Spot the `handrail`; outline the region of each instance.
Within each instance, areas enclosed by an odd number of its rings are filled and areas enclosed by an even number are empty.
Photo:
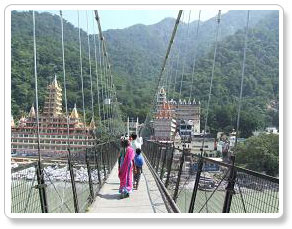
[[[146,157],[145,156],[145,161],[150,171],[155,179],[155,181],[157,185],[162,196],[166,198],[166,200],[171,208],[171,211],[174,213],[180,213],[180,211],[176,204],[173,200],[171,196],[164,185],[161,181],[157,174],[151,165]],[[167,202],[166,205],[167,209],[168,208],[167,206]]]
[[[38,162],[29,162],[26,164],[11,169],[13,182],[12,181],[11,189],[12,197],[11,212],[16,213],[26,212],[29,213],[40,213],[45,205],[40,197],[39,197],[37,189],[47,189],[47,192],[51,194],[47,198],[50,203],[46,212],[52,213],[63,212],[61,213],[74,212],[86,212],[87,208],[95,198],[111,172],[118,157],[119,151],[119,141],[118,140],[109,141],[101,143],[86,149],[84,152],[79,153],[72,157],[70,161],[63,159],[61,154],[56,155],[65,162],[53,169],[57,172],[51,173],[49,168],[48,172],[44,169],[45,175],[42,182],[39,181],[41,177],[40,177],[38,167]],[[56,157],[49,157],[51,158],[46,158],[41,162],[43,168],[47,168],[55,164]],[[65,195],[66,191],[71,189],[70,184],[75,186],[76,182],[81,184],[74,195]],[[22,201],[29,204],[23,209],[24,204],[19,204],[19,192],[22,192],[25,198]],[[70,170],[79,174],[79,176],[68,176]],[[28,170],[31,166],[36,166],[36,170]],[[85,201],[83,197],[88,194],[88,196]],[[31,177],[35,175],[33,179]]]
[[[175,203],[166,198],[169,194],[164,197],[165,203],[173,203],[174,209],[176,205],[182,212],[197,213],[205,212],[210,213],[217,213],[221,212],[226,213],[256,213],[260,212],[273,213],[279,212],[279,179],[227,163],[189,153],[180,149],[174,147],[172,142],[168,142],[164,143],[146,140],[142,146],[147,160],[147,164],[150,163],[153,167],[149,166],[154,177],[162,194],[164,188],[173,195],[171,198]],[[208,166],[204,168],[204,163],[212,163],[216,165],[215,167],[211,166],[209,171]],[[189,195],[192,194],[191,201],[187,201]],[[189,160],[188,155],[191,155],[193,160]],[[172,209],[168,204],[166,209]],[[166,167],[167,173],[163,172]],[[167,163],[163,161],[167,158]],[[185,195],[185,200],[183,200],[183,195]],[[176,148],[177,152],[173,153]],[[175,161],[172,156],[176,157]],[[191,193],[191,186],[193,188]]]
[[[279,178],[274,177],[264,174],[254,171],[248,169],[235,165],[234,166],[237,170],[238,171],[244,172],[248,174],[271,181],[271,182],[279,184]],[[202,156],[202,160],[204,161],[204,160],[212,163],[217,164],[221,166],[228,167],[228,168],[232,167],[232,164],[227,163],[214,160],[210,158]],[[151,142],[160,146],[165,146],[171,143],[166,143],[154,141],[145,140]],[[183,150],[179,148],[175,147],[171,147],[178,151],[182,152]],[[191,154],[192,156],[193,157],[200,158],[200,156],[195,154]]]

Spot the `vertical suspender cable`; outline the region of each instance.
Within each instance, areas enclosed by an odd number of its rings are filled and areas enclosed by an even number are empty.
[[[80,70],[81,86],[82,98],[83,114],[83,118],[84,128],[86,128],[86,118],[85,107],[84,92],[83,75],[82,57],[82,50],[81,35],[80,20],[79,15],[79,11],[77,11],[78,13],[78,21],[79,37],[79,48],[80,64]]]
[[[63,69],[64,87],[64,91],[65,109],[65,113],[67,121],[67,136],[68,154],[68,161],[70,173],[73,194],[73,198],[75,211],[77,214],[79,211],[78,201],[77,196],[74,178],[73,167],[72,169],[71,158],[70,146],[69,131],[69,120],[70,118],[68,114],[67,98],[66,89],[66,78],[65,65],[64,46],[64,35],[63,22],[62,11],[60,10],[61,25],[62,41],[62,53]]]
[[[221,10],[219,10],[217,18],[217,25],[215,39],[215,43],[214,52],[213,61],[211,77],[210,84],[208,100],[207,105],[204,129],[203,139],[202,143],[201,154],[201,157],[204,149],[204,148],[206,132],[207,125],[208,119],[209,109],[211,97],[214,74],[216,59],[217,46],[218,40],[218,33],[220,24],[221,16]]]
[[[158,77],[157,83],[155,87],[154,96],[152,102],[152,106],[147,114],[145,122],[146,126],[149,123],[152,117],[151,117],[155,109],[155,104],[157,94],[162,77],[168,58],[170,51],[172,47],[177,30],[180,20],[181,16],[183,11],[181,10],[180,9],[174,26],[174,27],[170,40],[166,53],[162,66],[160,73]]]
[[[165,93],[167,94],[168,89],[168,85],[170,78],[169,80],[170,76],[170,62],[169,62],[166,73],[166,76],[165,81],[163,85],[165,86]]]
[[[166,87],[166,93],[169,94],[171,85],[173,70],[173,56],[170,56],[169,71],[168,75],[168,79]]]
[[[196,62],[197,53],[198,41],[199,28],[200,24],[200,19],[201,11],[200,9],[199,13],[197,25],[196,29],[195,44],[194,58],[193,62],[192,73],[192,78],[191,87],[189,99],[190,100],[192,99],[193,89],[194,74],[195,70]]]
[[[34,65],[35,85],[35,94],[36,108],[36,112],[37,132],[37,137],[38,157],[38,163],[37,176],[39,186],[39,192],[41,204],[42,213],[48,213],[48,209],[47,202],[46,193],[44,185],[44,175],[43,170],[41,165],[41,161],[40,142],[40,134],[39,121],[38,102],[38,88],[37,71],[37,67],[36,48],[36,43],[35,24],[35,13],[33,10],[33,32],[34,52]]]
[[[173,30],[169,45],[167,50],[166,55],[164,59],[162,67],[159,75],[157,84],[155,90],[156,90],[155,93],[159,90],[159,86],[162,79],[162,76],[165,70],[165,68],[169,55],[174,39],[174,37],[176,33],[181,16],[183,11],[181,10],[180,9],[178,16],[178,17],[175,24],[174,30]],[[155,97],[154,100],[155,102]],[[156,98],[156,95],[155,96]]]
[[[243,57],[242,67],[241,78],[240,94],[239,99],[238,110],[237,119],[236,134],[235,143],[235,147],[237,146],[237,142],[239,129],[240,116],[241,108],[242,95],[243,89],[244,75],[245,69],[246,53],[248,37],[249,19],[249,9],[247,12],[247,18],[245,34],[244,42]]]
[[[37,71],[37,67],[36,50],[36,43],[35,26],[35,13],[33,10],[33,31],[34,49],[34,66],[35,84],[35,95],[36,109],[36,113],[37,131],[37,140],[38,154],[39,164],[41,160],[40,143],[40,136],[39,132],[40,132],[39,122],[38,99],[38,88]]]
[[[111,66],[109,62],[108,64],[109,71],[110,77],[110,89],[109,93],[110,97],[110,117],[112,132],[113,130],[113,92],[115,89],[114,90],[113,76],[111,72]]]
[[[107,97],[109,104],[107,111],[107,117],[109,117],[108,123],[108,127],[110,131],[112,131],[113,121],[112,116],[113,118],[113,107],[112,105],[113,95],[117,96],[115,94],[113,82],[113,77],[111,72],[111,68],[107,51],[106,44],[105,40],[103,36],[101,27],[99,15],[97,10],[94,11],[95,15],[95,18],[97,22],[99,33],[100,41],[99,52],[101,53],[100,58],[100,68],[101,66],[101,57],[103,57],[104,77],[105,88],[104,95],[107,96]]]
[[[183,81],[185,69],[185,62],[186,56],[184,56],[183,60],[181,61],[183,62],[182,65],[182,72],[180,86],[179,97],[179,101],[181,98],[181,96]],[[189,14],[187,27],[187,31],[186,40],[187,41],[189,37],[189,27],[190,19],[191,11],[190,9]],[[183,55],[185,55],[186,55],[186,52],[184,52]],[[187,43],[187,42],[185,42],[185,47]]]
[[[104,67],[105,87],[105,96],[107,96],[107,99],[110,99],[110,95],[109,86],[108,84],[111,82],[110,78],[112,77],[111,74],[109,62],[105,41],[103,36],[101,27],[99,15],[97,10],[95,10],[95,19],[96,19],[99,31],[100,38],[101,44],[101,50],[103,58]],[[109,118],[110,112],[110,105],[106,110],[107,114],[107,118]],[[107,120],[108,126],[109,130],[110,128],[110,123],[111,119],[109,120]],[[108,72],[110,76],[108,77],[106,77],[108,74]]]
[[[97,92],[98,104],[99,120],[100,120],[99,123],[101,127],[101,116],[100,103],[99,86],[98,69],[97,55],[96,38],[94,32],[95,34],[95,23],[93,23],[94,33],[93,31],[94,45],[95,63],[96,77]],[[94,18],[93,19],[94,21]]]
[[[104,99],[104,93],[103,78],[103,71],[102,60],[102,56],[101,41],[99,43],[99,63],[100,73],[101,89],[101,95],[102,99],[101,97],[103,112],[102,112],[103,114],[103,120],[105,120],[105,114]]]
[[[61,25],[61,35],[62,41],[62,55],[63,71],[64,89],[64,93],[65,109],[65,113],[67,121],[67,140],[68,150],[70,153],[70,149],[69,132],[69,120],[70,118],[68,114],[67,96],[66,91],[66,77],[65,64],[64,47],[64,35],[63,22],[62,11],[60,11]]]
[[[108,105],[109,121],[109,130],[111,134],[112,132],[112,103],[111,99],[112,91],[112,76],[110,66],[108,55],[108,54],[105,48],[106,60],[106,66],[108,78],[108,100],[109,104]],[[104,39],[104,47],[107,47],[106,46],[106,44]]]
[[[109,117],[109,107],[107,103],[109,98],[108,93],[109,89],[108,80],[108,71],[107,66],[106,53],[103,47],[104,47],[104,38],[102,41],[103,54],[104,68],[105,90],[106,105],[105,103],[106,106],[106,110],[107,124],[108,132],[110,128]]]
[[[94,106],[93,93],[92,76],[91,64],[90,43],[90,39],[88,21],[88,14],[86,10],[87,27],[87,31],[88,43],[88,50],[89,66],[89,74],[90,78],[91,92],[91,101],[92,117],[93,122],[94,120]]]
[[[174,78],[174,83],[173,88],[172,97],[173,99],[176,91],[176,87],[178,72],[179,63],[180,59],[181,48],[182,44],[180,46],[179,43],[177,43],[178,45],[177,60],[176,64],[176,68]],[[182,12],[182,19],[181,21],[185,20],[184,19],[184,12]]]
[[[101,38],[100,36],[100,44],[101,52],[102,64],[103,80],[104,80],[103,95],[104,96],[103,99],[104,111],[104,115],[105,119],[108,119],[108,111],[107,107],[105,103],[107,98],[107,85],[106,68],[106,63],[105,58],[104,54],[105,56],[103,45],[103,38],[101,34],[100,33]]]
[[[103,47],[103,38],[101,41],[101,50],[102,60],[102,64],[104,80],[104,98],[103,102],[105,110],[105,115],[106,123],[108,126],[108,108],[105,103],[107,98],[107,76],[106,67],[106,63],[104,55],[105,55]]]
[[[178,69],[180,57],[180,47],[178,47],[177,59],[176,63],[176,67],[174,76],[173,85],[172,97],[174,100],[174,97],[176,90],[177,77],[178,73]]]

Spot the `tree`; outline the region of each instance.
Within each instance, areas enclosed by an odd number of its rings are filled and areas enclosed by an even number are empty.
[[[245,142],[239,144],[235,150],[236,154],[236,164],[245,167],[245,168],[268,174],[272,176],[278,176],[279,172],[279,135],[273,134],[261,134],[261,135],[248,138]]]

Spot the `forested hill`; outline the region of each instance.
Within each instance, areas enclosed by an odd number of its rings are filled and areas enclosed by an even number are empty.
[[[143,25],[135,25],[125,29],[117,30],[109,30],[104,32],[112,65],[118,99],[122,104],[122,110],[125,116],[139,116],[142,121],[148,110],[150,101],[153,96],[153,86],[163,60],[175,20],[171,18],[167,18],[156,24],[147,26]],[[251,121],[249,115],[253,115],[254,122],[250,124],[249,129],[261,127],[277,123],[277,112],[266,108],[278,100],[278,13],[270,11],[251,11],[250,19],[251,27],[249,34],[246,74],[244,107],[243,122]],[[224,129],[233,127],[236,105],[236,97],[238,97],[243,43],[243,28],[246,21],[246,11],[230,11],[222,16],[219,38],[217,62],[214,83],[214,93],[210,120],[211,128]],[[32,12],[20,12],[12,11],[12,114],[18,118],[22,112],[27,112],[34,100],[33,59]],[[39,85],[40,93],[40,106],[43,106],[46,85],[51,82],[55,74],[60,77],[60,81],[62,85],[62,68],[61,35],[60,21],[59,17],[46,13],[36,13],[36,25]],[[197,63],[194,80],[195,97],[201,100],[203,109],[206,99],[206,93],[210,76],[215,28],[215,17],[207,21],[200,23],[199,35],[197,45]],[[68,84],[68,105],[71,109],[76,101],[77,107],[82,108],[81,102],[78,31],[72,24],[66,22],[64,25],[66,69]],[[177,54],[180,46],[181,59],[186,58],[185,80],[190,80],[190,75],[194,53],[194,39],[197,22],[193,21],[189,27],[189,36],[186,36],[187,25],[183,23],[179,27],[172,54]],[[83,68],[85,84],[86,107],[90,108],[90,97],[88,53],[86,33],[82,30]],[[185,97],[189,94],[189,83],[183,83]],[[96,72],[93,64],[92,72]],[[177,69],[181,71],[181,64]],[[225,111],[226,115],[219,115]]]

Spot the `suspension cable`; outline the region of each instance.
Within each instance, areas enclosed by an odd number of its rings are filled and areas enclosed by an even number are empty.
[[[104,97],[103,102],[105,109],[105,116],[106,124],[105,122],[107,129],[108,127],[108,105],[107,107],[105,103],[107,100],[107,78],[106,65],[106,61],[104,55],[105,55],[103,47],[103,40],[101,40],[101,50],[102,60],[102,64],[104,80]]]
[[[202,156],[204,148],[206,132],[207,125],[208,119],[209,109],[211,97],[214,74],[216,59],[217,46],[218,40],[218,33],[220,24],[221,16],[221,10],[219,10],[217,17],[217,25],[215,39],[215,43],[214,52],[213,61],[211,77],[210,84],[208,100],[207,107],[206,115],[205,120],[204,131],[202,145],[201,152],[201,156]]]
[[[173,30],[169,45],[168,46],[168,47],[165,58],[164,59],[163,63],[158,79],[158,83],[156,87],[157,90],[160,88],[158,87],[162,79],[162,76],[165,70],[165,68],[169,55],[174,39],[178,26],[183,11],[181,10],[180,10],[176,21],[175,24],[174,30]]]
[[[103,106],[104,116],[104,121],[107,117],[108,119],[108,110],[106,106],[105,108],[105,101],[107,94],[107,85],[106,76],[105,57],[104,42],[104,38],[102,34],[102,31],[100,23],[100,18],[99,18],[97,10],[94,11],[95,15],[95,19],[96,19],[99,32],[99,36],[100,44],[99,48],[100,50],[100,64],[101,70],[103,73],[104,78],[103,93],[103,103],[102,101]]]
[[[162,75],[163,75],[168,58],[169,54],[173,44],[175,35],[176,35],[177,30],[180,20],[181,16],[183,12],[184,11],[180,10],[179,11],[174,27],[170,40],[166,53],[162,66],[160,73],[158,77],[157,83],[155,87],[155,89],[154,96],[152,102],[152,106],[150,110],[147,115],[146,120],[145,122],[147,123],[151,117],[149,116],[151,115],[155,108],[155,104],[157,93],[158,89],[159,91],[159,86],[162,79]]]
[[[86,128],[86,118],[85,107],[84,92],[83,75],[82,57],[82,51],[81,34],[80,22],[79,15],[79,10],[77,11],[78,15],[78,21],[79,37],[79,49],[80,65],[80,72],[81,84],[82,100],[83,114],[83,118],[84,128]]]
[[[249,19],[249,15],[250,11],[248,9],[247,14],[247,19],[245,33],[244,43],[243,56],[242,66],[241,79],[240,93],[239,100],[238,108],[237,121],[236,132],[235,145],[234,147],[238,146],[237,145],[238,134],[239,128],[240,117],[241,107],[242,97],[243,87],[244,75],[245,69],[246,53],[248,37]]]
[[[65,107],[65,116],[67,120],[67,143],[68,149],[67,147],[68,155],[68,164],[69,168],[72,166],[71,161],[70,141],[69,130],[69,123],[70,117],[68,114],[67,98],[66,89],[66,79],[65,64],[64,45],[64,34],[63,21],[62,10],[60,10],[61,27],[62,39],[62,55],[63,69],[64,89]],[[78,207],[78,203],[77,199],[74,198],[74,204],[75,212],[79,212]],[[74,185],[72,182],[72,187],[73,195],[76,195],[76,190]],[[70,173],[71,179],[74,179],[74,174],[72,169],[68,169],[70,170]]]
[[[173,90],[172,94],[172,98],[174,98],[174,95],[176,91],[176,87],[178,72],[179,63],[180,59],[181,48],[182,44],[180,46],[179,43],[177,43],[178,45],[177,59],[176,66],[175,74],[174,79]],[[184,19],[184,11],[182,14],[182,19],[181,21],[185,20]]]
[[[193,92],[193,85],[194,77],[196,62],[197,53],[198,39],[199,29],[200,23],[200,19],[201,11],[200,9],[199,13],[197,25],[196,30],[195,42],[194,49],[194,57],[193,62],[192,73],[192,77],[191,88],[190,93],[189,100],[191,100]]]
[[[168,86],[168,91],[167,89],[169,96],[169,98],[173,98],[174,89],[176,88],[173,88],[172,90],[172,85],[174,84],[175,72],[176,72],[175,69],[176,60],[174,51],[173,49],[172,56],[170,58],[170,75],[169,82],[167,88]],[[170,95],[172,92],[172,96]]]
[[[182,57],[182,72],[180,86],[179,96],[179,100],[181,99],[181,95],[183,83],[183,81],[185,70],[185,61],[186,57],[185,55],[183,59]],[[187,44],[187,43],[189,36],[189,25],[190,21],[191,9],[189,12],[187,27],[187,31],[186,40],[185,44]],[[186,55],[185,52],[182,54]],[[184,46],[186,47],[186,45]]]
[[[110,66],[109,59],[106,47],[106,42],[104,38],[103,40],[104,48],[105,52],[106,68],[107,76],[108,87],[107,85],[108,93],[108,100],[109,104],[108,109],[109,121],[109,131],[112,132],[112,105],[111,101],[112,93],[112,85],[113,87],[112,78],[111,70]]]
[[[94,120],[94,107],[93,90],[92,77],[91,60],[91,56],[90,51],[91,53],[90,46],[90,39],[88,21],[88,13],[86,9],[87,28],[87,32],[88,44],[88,50],[89,66],[89,74],[90,78],[91,94],[91,101],[92,117],[93,122]]]
[[[99,89],[99,85],[98,68],[97,55],[96,38],[94,32],[95,32],[95,28],[94,17],[93,18],[93,27],[94,31],[93,34],[94,42],[94,46],[95,62],[96,78],[97,93],[98,101],[99,123],[101,127],[101,115],[100,100]]]
[[[38,155],[39,165],[41,161],[40,143],[40,131],[39,122],[38,99],[38,84],[37,69],[36,46],[36,42],[35,25],[35,11],[33,11],[33,32],[34,50],[34,66],[35,84],[35,95],[36,109],[36,113],[37,131],[37,139]]]
[[[100,73],[101,89],[101,97],[103,98],[101,98],[103,110],[103,120],[105,120],[105,113],[104,98],[104,92],[103,77],[103,67],[102,56],[103,58],[101,46],[101,41],[99,41],[99,61]]]
[[[100,38],[101,44],[101,50],[103,54],[102,56],[103,56],[105,71],[105,77],[106,94],[105,94],[108,98],[109,103],[110,103],[106,110],[107,112],[107,118],[109,118],[108,122],[107,120],[109,130],[110,130],[111,122],[111,113],[110,115],[111,107],[111,97],[112,81],[112,77],[111,70],[109,62],[108,54],[107,52],[105,40],[103,35],[102,32],[99,15],[97,10],[95,10],[95,19],[96,19],[99,31]],[[110,76],[106,77],[108,75]]]
[[[95,18],[97,22],[99,33],[100,38],[101,52],[103,57],[105,70],[105,79],[106,93],[108,93],[104,95],[108,96],[109,105],[107,111],[107,117],[109,117],[108,123],[108,127],[111,132],[112,129],[112,121],[113,123],[112,116],[112,101],[111,103],[112,97],[112,93],[114,89],[113,82],[113,77],[111,72],[111,68],[109,60],[109,57],[107,52],[106,43],[103,35],[102,32],[99,15],[97,10],[94,10],[95,16]]]
[[[172,52],[169,57],[168,70],[166,75],[165,88],[165,92],[167,96],[169,92],[170,81],[171,82],[172,67],[171,62],[172,64],[172,56],[171,58]]]
[[[170,62],[169,60],[168,66],[166,71],[166,75],[164,84],[162,85],[165,85],[165,92],[167,96],[168,90],[168,86],[170,79]]]
[[[106,105],[107,117],[107,122],[108,130],[110,133],[110,104],[107,104],[109,102],[109,79],[108,68],[108,64],[106,56],[106,52],[104,49],[104,70],[105,74],[106,96],[106,101],[107,103],[106,103],[107,107]],[[104,47],[104,38],[102,44],[103,44],[102,47]]]
[[[70,148],[69,131],[69,120],[70,118],[68,114],[67,98],[66,89],[66,79],[65,64],[64,47],[64,34],[63,21],[62,10],[60,10],[61,27],[62,43],[62,55],[63,71],[64,87],[64,91],[65,109],[65,114],[67,121],[67,141],[69,156],[70,154]]]

